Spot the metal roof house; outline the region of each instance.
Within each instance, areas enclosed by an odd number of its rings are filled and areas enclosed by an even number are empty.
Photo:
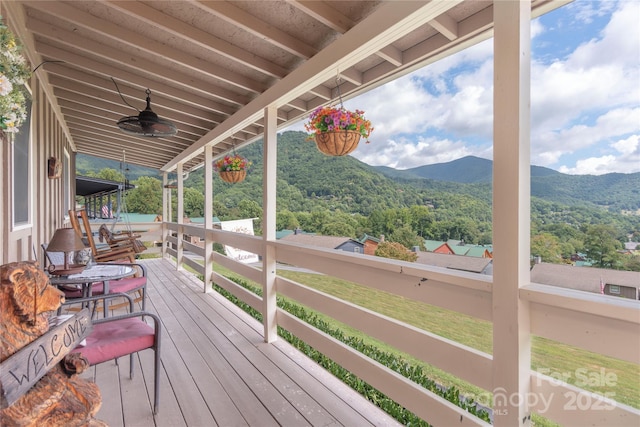
[[[430,1],[305,1],[299,0],[235,1],[2,1],[0,14],[25,47],[24,52],[34,71],[28,85],[32,98],[28,126],[17,134],[3,134],[0,143],[0,263],[34,259],[34,248],[49,240],[57,228],[66,226],[75,191],[75,155],[81,153],[158,169],[164,174],[161,265],[179,270],[188,265],[204,278],[203,292],[210,293],[214,281],[262,314],[261,342],[250,350],[276,348],[278,327],[285,328],[432,425],[485,426],[489,424],[279,309],[276,296],[291,298],[492,394],[494,426],[531,426],[531,414],[540,414],[562,425],[639,425],[640,411],[618,402],[603,411],[595,404],[567,411],[569,400],[601,402],[602,396],[531,370],[532,335],[541,337],[637,365],[640,361],[640,309],[638,302],[533,283],[530,274],[530,19],[564,5],[565,1],[434,0]],[[277,132],[305,117],[317,107],[356,96],[488,38],[494,38],[493,132],[493,277],[320,248],[276,238],[276,162]],[[442,337],[301,285],[276,274],[276,262],[297,266],[480,319],[492,325],[492,351],[488,353]],[[214,229],[212,222],[213,159],[251,142],[264,144],[262,237]],[[115,124],[134,109],[143,110],[147,90],[154,113],[178,126],[177,135],[150,138],[123,133]],[[205,178],[205,226],[185,225],[183,218],[184,175],[202,166]],[[211,250],[214,242],[261,255],[261,269],[237,263]],[[212,269],[215,262],[262,286],[262,296],[251,294]],[[53,179],[46,175],[47,160],[52,157],[62,161],[62,177]],[[171,219],[171,181],[177,185],[177,219]],[[195,247],[182,239],[185,233],[205,239],[205,248]],[[184,256],[186,250],[202,255],[204,266]]]

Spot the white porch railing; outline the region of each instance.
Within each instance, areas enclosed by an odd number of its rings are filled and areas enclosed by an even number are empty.
[[[276,275],[276,288],[278,293],[348,325],[493,394],[494,403],[500,399],[515,399],[529,406],[530,411],[564,425],[640,425],[640,411],[636,409],[533,371],[520,374],[529,376],[530,396],[520,396],[492,387],[493,360],[491,355],[336,298]],[[168,235],[165,248],[166,254],[176,258],[178,266],[187,265],[205,276],[205,267],[192,259],[178,255],[188,251],[204,258],[205,252],[203,248],[176,237],[185,234],[204,238],[206,246],[215,242],[245,250],[264,257],[268,246],[278,262],[311,270],[418,301],[441,307],[491,322],[500,320],[493,318],[491,277],[363,255],[312,247],[280,241],[266,242],[258,237],[189,225],[163,223]],[[520,290],[520,298],[529,304],[531,333],[604,355],[640,364],[640,303],[635,301],[536,284],[531,284]],[[261,313],[264,319],[273,318],[281,326],[417,415],[434,425],[487,425],[483,421],[303,322],[283,310],[277,309],[274,316],[264,312],[263,299],[215,272],[210,275],[216,283]],[[262,270],[240,263],[214,252],[207,263],[218,263],[251,281],[261,284],[266,290]],[[274,295],[264,294],[267,299]]]

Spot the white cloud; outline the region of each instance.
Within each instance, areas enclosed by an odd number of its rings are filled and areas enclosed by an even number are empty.
[[[408,141],[404,139],[395,140],[395,139],[388,140],[382,147],[375,148],[373,143],[364,146],[361,144],[353,155],[365,163],[373,165],[383,165],[399,169],[407,169],[420,166],[427,164],[447,162],[469,155],[473,154],[463,142],[459,141],[451,141],[446,139],[440,140],[433,138],[427,139],[420,139],[417,143]]]
[[[559,39],[556,49],[563,51],[552,62],[533,59],[531,68],[532,84],[531,158],[533,164],[555,168],[567,173],[577,173],[640,172],[640,159],[637,136],[640,132],[640,28],[638,21],[640,1],[617,1],[594,2],[577,1],[564,7],[556,22],[550,22],[547,29],[539,19],[532,23],[531,37],[539,37],[554,28],[591,22],[611,15],[610,19],[600,32],[592,35],[571,52],[564,52],[565,46]],[[493,98],[493,40],[486,40],[348,102],[346,107],[363,109],[375,128],[370,144],[362,145],[353,155],[368,164],[404,168],[449,161],[468,155],[492,158]]]

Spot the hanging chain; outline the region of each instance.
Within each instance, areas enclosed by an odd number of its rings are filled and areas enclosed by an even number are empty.
[[[340,103],[340,108],[342,109],[344,108],[343,103],[343,101],[340,88],[340,81],[341,79],[338,71],[336,79],[336,88],[337,90]]]

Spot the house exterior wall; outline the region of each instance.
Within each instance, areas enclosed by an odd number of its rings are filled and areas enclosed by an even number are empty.
[[[352,240],[350,240],[337,247],[336,249],[352,253],[362,253],[363,251],[363,246],[360,244]]]
[[[364,243],[364,254],[369,255],[375,255],[375,252],[378,246],[378,243],[370,240],[366,240]]]
[[[47,242],[57,228],[64,227],[68,222],[65,210],[65,182],[69,181],[69,203],[73,205],[75,190],[75,156],[70,143],[55,115],[52,107],[37,77],[31,79],[32,104],[30,129],[22,128],[21,132],[30,132],[29,164],[30,172],[29,221],[25,224],[14,227],[13,214],[14,207],[13,194],[13,147],[10,135],[4,135],[1,142],[0,174],[2,178],[0,205],[1,214],[0,221],[0,260],[2,264],[15,261],[41,259],[42,255],[40,245]],[[67,170],[62,172],[62,178],[52,179],[48,178],[48,160],[53,156],[64,164]],[[68,161],[64,158],[66,153]]]

